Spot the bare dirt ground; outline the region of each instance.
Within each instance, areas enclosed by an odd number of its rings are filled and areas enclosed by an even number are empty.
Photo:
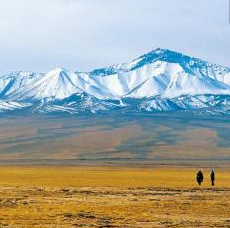
[[[107,161],[115,163],[119,165],[122,161],[132,163],[135,161],[142,162],[146,160],[155,164],[169,164],[184,165],[188,164],[197,165],[197,163],[206,162],[207,165],[217,165],[224,163],[230,166],[230,159],[229,155],[230,147],[230,121],[228,117],[210,118],[174,118],[170,116],[143,116],[112,116],[109,117],[101,115],[91,116],[75,116],[63,118],[55,116],[11,116],[0,118],[0,164],[10,164],[29,159],[30,161],[23,164],[35,164],[39,159],[44,160],[40,164],[48,165],[47,160],[58,160],[63,165],[69,165],[69,159],[74,164],[80,164],[92,161],[93,165],[105,163]]]
[[[0,167],[0,227],[24,228],[31,227],[51,228],[54,227],[62,228],[83,227],[88,228],[92,227],[103,228],[109,227],[134,228],[145,228],[176,227],[180,228],[209,227],[230,227],[230,172],[227,170],[216,170],[217,179],[215,187],[210,187],[209,174],[209,169],[204,169],[205,179],[202,187],[197,187],[195,180],[196,168],[185,168],[181,167],[169,168],[142,168],[88,167]]]

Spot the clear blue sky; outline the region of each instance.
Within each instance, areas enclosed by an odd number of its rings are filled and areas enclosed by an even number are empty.
[[[60,66],[70,70],[84,71],[117,63],[130,61],[138,56],[158,47],[167,48],[223,65],[230,66],[230,45],[229,0],[104,0],[0,0],[1,5],[0,10],[0,74],[16,70],[45,71]]]

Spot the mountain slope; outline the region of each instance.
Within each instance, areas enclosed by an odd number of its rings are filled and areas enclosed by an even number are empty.
[[[207,108],[224,108],[228,107],[230,99],[230,69],[219,65],[210,63],[175,52],[169,50],[157,49],[130,62],[94,70],[88,73],[70,72],[61,68],[54,69],[46,74],[42,73],[16,72],[6,75],[0,77],[0,111],[4,112],[24,108],[30,106],[32,111],[41,113],[54,112],[66,112],[70,113],[108,111],[116,109],[128,110],[132,112],[182,110],[195,110]]]

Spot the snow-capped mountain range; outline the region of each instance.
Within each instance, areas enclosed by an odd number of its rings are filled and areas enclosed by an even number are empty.
[[[152,112],[182,110],[212,110],[227,113],[230,102],[230,68],[207,62],[165,49],[157,49],[142,56],[129,63],[125,63],[111,66],[107,68],[97,69],[90,72],[71,72],[62,68],[58,68],[46,73],[16,72],[1,76],[0,79],[0,112],[6,112],[18,110],[27,110],[40,113],[57,112],[79,113],[84,112],[96,112],[112,110],[125,110],[131,112]]]

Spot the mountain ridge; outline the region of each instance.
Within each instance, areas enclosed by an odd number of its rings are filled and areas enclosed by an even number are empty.
[[[86,111],[94,113],[100,111],[107,111],[127,107],[134,112],[140,112],[144,111],[151,112],[179,110],[184,110],[217,107],[221,103],[224,108],[228,107],[230,94],[230,68],[205,61],[176,52],[165,49],[158,48],[133,60],[129,63],[124,63],[110,66],[106,68],[96,69],[89,72],[72,72],[60,67],[54,69],[46,73],[22,72],[14,72],[6,75],[0,76],[0,112],[12,111],[30,106],[34,112],[45,113],[47,109],[52,113],[52,106],[55,111],[78,113]],[[202,96],[202,100],[196,98]]]

